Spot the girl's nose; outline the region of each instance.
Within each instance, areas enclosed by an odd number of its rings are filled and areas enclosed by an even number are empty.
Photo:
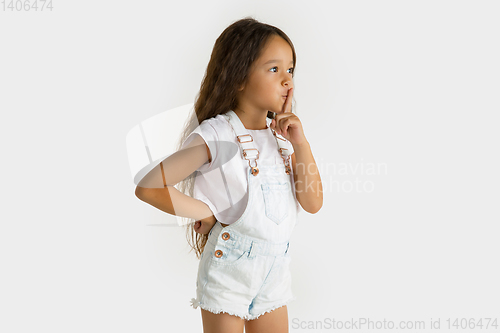
[[[288,89],[293,88],[293,83],[292,79],[288,78],[287,78],[285,79],[284,79],[282,83],[283,85],[284,86],[288,88]]]

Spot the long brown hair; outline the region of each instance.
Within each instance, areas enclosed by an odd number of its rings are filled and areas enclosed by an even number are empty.
[[[211,56],[194,105],[194,112],[186,123],[176,149],[180,149],[185,139],[195,128],[205,120],[227,112],[236,108],[238,88],[245,83],[250,72],[252,64],[257,60],[270,37],[277,35],[283,38],[290,45],[293,55],[293,64],[295,68],[296,56],[294,47],[288,36],[278,28],[258,21],[250,17],[246,17],[233,23],[225,29],[215,42]],[[194,219],[188,219],[186,234],[191,250],[195,250],[196,255],[199,259],[208,238],[208,234],[199,234],[194,231]],[[187,195],[193,197],[194,173],[178,184],[178,189]],[[272,113],[268,112],[268,117],[272,119]]]

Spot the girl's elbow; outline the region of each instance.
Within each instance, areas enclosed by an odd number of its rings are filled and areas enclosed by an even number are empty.
[[[147,196],[148,188],[144,188],[144,187],[137,186],[135,192],[135,196],[142,201],[146,201]]]
[[[322,198],[321,200],[317,202],[312,204],[309,211],[308,212],[312,214],[315,214],[319,212],[319,211],[322,207],[323,203]]]
[[[312,207],[308,210],[306,210],[307,212],[311,214],[316,214],[322,207],[322,203],[321,205]]]
[[[313,214],[315,214],[319,212],[322,207],[322,203],[319,205],[318,205]]]
[[[318,205],[313,204],[315,203],[308,203],[306,204],[299,201],[300,204],[302,208],[302,209],[308,213],[312,214],[316,214],[321,208],[322,204]]]

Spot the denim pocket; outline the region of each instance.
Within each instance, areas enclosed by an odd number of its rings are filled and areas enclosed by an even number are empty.
[[[249,252],[236,248],[220,248],[216,247],[213,254],[212,253],[212,258],[211,262],[216,265],[235,265],[243,261],[248,257]],[[216,256],[220,254],[220,257]]]
[[[277,224],[280,224],[288,215],[288,208],[287,203],[288,193],[290,190],[288,183],[278,184],[261,184],[262,191],[265,205],[265,212],[267,217]]]

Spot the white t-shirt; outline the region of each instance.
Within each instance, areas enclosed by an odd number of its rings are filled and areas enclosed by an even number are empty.
[[[244,212],[248,198],[246,173],[249,167],[248,160],[242,159],[236,136],[230,124],[223,115],[218,115],[203,121],[185,140],[182,145],[181,150],[194,138],[195,134],[200,135],[208,145],[212,159],[210,163],[206,163],[197,169],[193,192],[193,197],[206,203],[212,211],[217,220],[226,224],[230,224],[236,221]],[[271,120],[266,118],[268,128],[261,130],[247,130],[253,138],[255,146],[259,152],[259,157],[257,161],[257,166],[283,164],[283,160],[276,140],[269,127]],[[293,154],[293,145],[286,140],[287,149]],[[298,208],[298,204],[294,189],[294,196]],[[290,168],[292,168],[291,156],[290,158]],[[292,189],[294,185],[292,180]]]

